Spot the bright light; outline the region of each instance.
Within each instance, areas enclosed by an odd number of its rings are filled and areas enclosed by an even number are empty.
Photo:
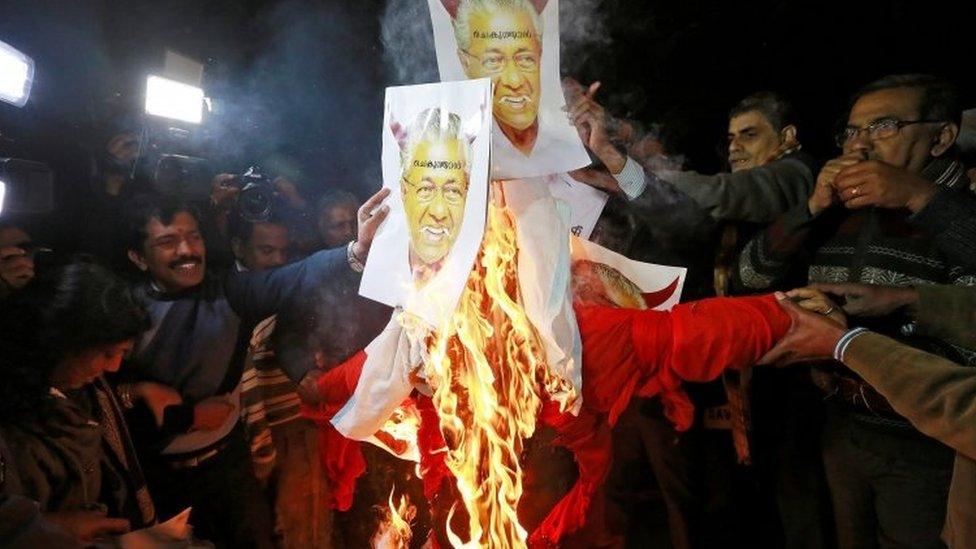
[[[3,181],[0,181],[0,214],[2,214],[3,209],[4,205],[4,201],[6,185]]]
[[[34,76],[34,63],[32,59],[0,40],[0,100],[18,107],[23,107],[28,100]]]
[[[202,121],[203,98],[203,89],[154,75],[150,75],[147,80],[146,103],[146,113],[153,115],[198,124]]]

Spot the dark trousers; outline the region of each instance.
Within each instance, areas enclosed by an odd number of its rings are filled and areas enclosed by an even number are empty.
[[[839,544],[842,549],[913,548],[911,549],[944,548],[939,536],[943,525],[954,454],[950,449],[907,426],[899,427],[856,414],[832,405],[828,408],[827,419],[823,435],[824,464],[833,503]]]
[[[810,382],[809,371],[801,368],[779,369],[757,369],[753,371],[752,390],[752,458],[757,490],[755,508],[761,533],[760,538],[764,547],[782,547],[788,549],[830,549],[836,545],[830,501],[822,459],[821,438],[824,412],[823,393]]]
[[[167,462],[157,459],[150,461],[146,466],[147,479],[160,519],[165,520],[186,508],[192,506],[191,522],[195,537],[211,541],[219,548],[271,548],[271,513],[258,482],[254,475],[251,458],[241,428],[231,432],[229,443],[218,454],[195,467],[184,469],[174,469]]]
[[[754,546],[748,540],[753,534],[747,523],[749,509],[735,507],[733,496],[742,480],[742,469],[735,465],[734,449],[729,431],[702,429],[700,417],[687,432],[677,433],[670,422],[664,417],[657,399],[645,401],[643,436],[652,470],[666,505],[671,542],[675,549]]]

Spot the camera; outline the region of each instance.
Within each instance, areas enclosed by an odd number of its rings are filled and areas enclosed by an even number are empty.
[[[237,210],[242,219],[251,222],[263,222],[271,218],[275,206],[276,194],[275,187],[272,179],[261,171],[259,167],[253,165],[244,173],[235,177],[229,184],[241,190],[236,197]]]

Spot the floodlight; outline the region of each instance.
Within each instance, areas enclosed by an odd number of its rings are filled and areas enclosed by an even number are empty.
[[[29,97],[34,76],[34,63],[32,59],[6,43],[0,41],[0,100],[18,107],[24,107]]]
[[[150,74],[147,80],[146,103],[145,109],[148,114],[182,121],[197,124],[201,123],[204,97],[202,89],[184,83]]]

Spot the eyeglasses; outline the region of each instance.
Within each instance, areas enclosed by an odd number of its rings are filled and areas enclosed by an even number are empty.
[[[539,55],[532,52],[520,52],[511,57],[498,53],[488,53],[481,57],[475,55],[465,50],[461,50],[464,54],[480,63],[484,72],[493,76],[501,73],[510,61],[514,61],[515,66],[523,73],[534,73],[539,71]]]
[[[845,128],[836,134],[835,141],[838,147],[842,148],[855,139],[863,132],[868,132],[869,139],[874,140],[881,140],[890,138],[895,136],[903,127],[916,124],[933,123],[943,122],[939,120],[923,119],[919,120],[903,121],[892,118],[883,118],[872,122],[862,128],[851,127],[851,126]]]
[[[425,204],[433,201],[439,192],[442,196],[445,202],[452,205],[459,205],[464,201],[466,193],[466,187],[453,183],[448,183],[440,186],[428,181],[423,181],[418,184],[413,183],[405,178],[401,178],[404,183],[413,190],[416,195],[418,201]]]

